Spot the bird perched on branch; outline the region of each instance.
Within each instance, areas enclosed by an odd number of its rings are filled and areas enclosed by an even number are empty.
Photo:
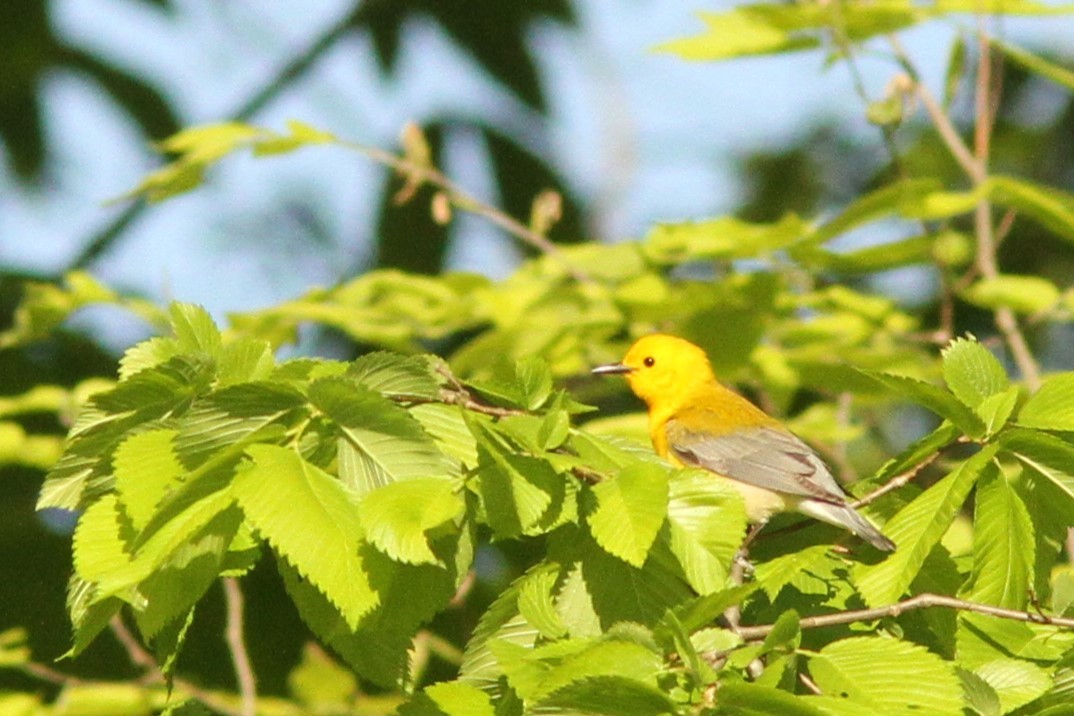
[[[845,494],[817,453],[772,417],[716,380],[705,352],[696,345],[674,336],[656,334],[641,338],[630,348],[622,362],[593,368],[593,374],[624,374],[633,392],[648,405],[650,434],[656,452],[678,466],[703,468],[732,483],[743,496],[749,521],[756,523],[766,522],[773,513],[795,510],[850,531],[882,551],[893,551],[896,545],[850,505]]]

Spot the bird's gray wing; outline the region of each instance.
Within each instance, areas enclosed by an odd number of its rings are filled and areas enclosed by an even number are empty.
[[[846,496],[825,464],[808,445],[791,433],[774,427],[756,427],[725,435],[717,436],[689,429],[673,419],[666,426],[669,450],[685,465],[704,468],[729,478],[770,490],[845,505]]]

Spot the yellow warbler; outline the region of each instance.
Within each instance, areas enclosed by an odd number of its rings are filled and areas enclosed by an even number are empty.
[[[631,347],[622,362],[593,368],[595,374],[625,374],[632,391],[648,405],[650,434],[656,452],[678,466],[705,468],[721,479],[728,479],[743,496],[749,521],[756,523],[766,521],[776,512],[795,510],[817,519],[848,529],[882,551],[893,551],[896,545],[847,503],[847,497],[817,453],[785,427],[744,398],[718,383],[704,350],[681,338],[659,334],[643,337]]]

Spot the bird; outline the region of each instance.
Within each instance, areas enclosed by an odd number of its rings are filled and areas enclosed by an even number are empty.
[[[883,552],[895,551],[896,545],[850,505],[847,497],[827,466],[814,450],[775,419],[742,396],[719,383],[704,350],[683,338],[664,334],[650,334],[637,340],[619,363],[597,366],[591,372],[598,375],[624,375],[634,394],[647,404],[650,434],[655,451],[676,466],[702,468],[731,483],[742,495],[750,523],[763,524],[776,512],[795,511],[848,530]]]

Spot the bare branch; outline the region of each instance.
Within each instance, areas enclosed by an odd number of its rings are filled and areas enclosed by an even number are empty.
[[[255,716],[257,707],[256,680],[244,639],[244,599],[237,579],[231,577],[223,578],[223,584],[226,603],[226,620],[225,637],[232,659],[241,698],[241,716]]]
[[[897,617],[906,612],[927,608],[940,607],[969,612],[1018,621],[1059,627],[1067,629],[1074,629],[1074,619],[1050,616],[1038,613],[1008,609],[964,600],[944,595],[924,593],[885,607],[840,612],[801,619],[799,623],[801,629],[818,628],[876,620],[887,617]],[[774,624],[751,626],[741,626],[735,631],[746,640],[764,639],[774,628]]]
[[[392,169],[407,179],[408,187],[415,189],[422,184],[428,183],[443,191],[454,207],[482,217],[516,238],[545,254],[557,258],[571,277],[580,282],[590,282],[591,278],[583,272],[570,266],[563,258],[559,248],[544,235],[534,231],[505,212],[478,199],[434,167],[425,165],[381,149],[353,142],[340,142],[341,146],[345,146],[365,155],[369,159]]]
[[[925,468],[939,457],[941,450],[936,450],[911,469],[892,478],[879,488],[850,504],[851,508],[858,508],[871,503],[883,496],[904,486],[914,479]]]
[[[143,683],[166,683],[165,676],[156,660],[137,640],[123,622],[121,617],[117,615],[109,622],[110,630],[126,651],[130,662],[144,671]],[[233,708],[222,698],[185,679],[174,677],[172,683],[177,691],[201,702],[212,709],[228,716],[245,716],[243,713]]]

